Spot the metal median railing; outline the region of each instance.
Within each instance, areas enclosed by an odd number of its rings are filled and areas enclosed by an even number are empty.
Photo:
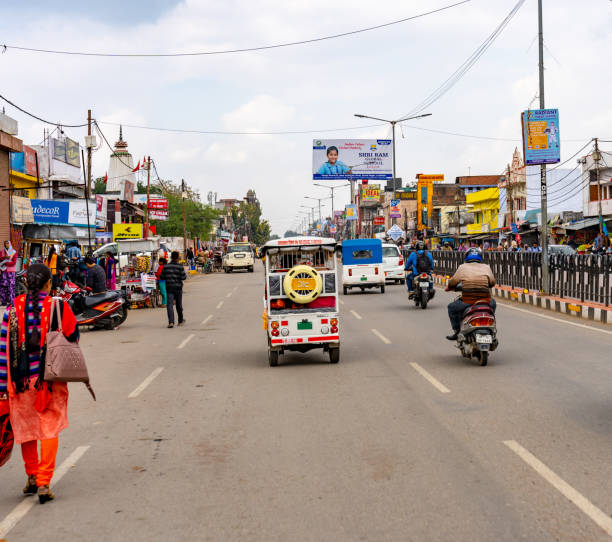
[[[599,303],[609,306],[612,298],[612,255],[550,255],[549,258],[550,294],[558,296]],[[499,285],[538,291],[542,290],[541,265],[541,253],[513,252],[502,252],[492,251],[483,253],[484,262],[489,264]],[[434,273],[452,276],[465,257],[465,252],[437,250],[432,252],[435,262]]]

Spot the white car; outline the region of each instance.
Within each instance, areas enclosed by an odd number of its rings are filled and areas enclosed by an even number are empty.
[[[254,266],[254,259],[252,247],[247,243],[230,243],[228,246],[227,253],[223,259],[223,268],[226,273],[228,273],[238,269],[245,269],[250,272],[253,272]]]
[[[404,260],[399,249],[395,244],[386,243],[382,245],[383,257],[383,266],[386,281],[393,281],[396,283],[405,284]]]

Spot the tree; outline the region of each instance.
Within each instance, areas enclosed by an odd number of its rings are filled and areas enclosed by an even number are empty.
[[[99,177],[95,179],[94,190],[93,189],[94,194],[102,194],[106,193],[106,184],[104,181],[104,177]]]
[[[264,244],[270,239],[271,228],[267,220],[261,220],[262,211],[258,202],[250,203],[244,201],[232,209],[232,219],[238,235],[246,236],[253,242],[258,245]]]
[[[165,237],[175,236],[182,237],[184,232],[183,225],[183,205],[180,187],[168,181],[161,181],[160,183],[150,187],[150,193],[160,193],[168,199],[168,221],[151,220],[156,227],[157,234]],[[203,205],[199,200],[199,193],[186,187],[187,197],[185,201],[186,230],[190,236],[194,236],[204,239],[208,239],[212,230],[213,221],[219,217],[219,212],[209,206]]]
[[[296,232],[292,230],[287,230],[284,234],[284,236],[285,238],[290,237],[297,237],[299,234]]]

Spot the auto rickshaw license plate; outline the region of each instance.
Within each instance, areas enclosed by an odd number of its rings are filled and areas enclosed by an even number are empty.
[[[363,276],[359,279],[362,281],[367,281],[367,277],[365,276]]]
[[[302,321],[297,323],[297,329],[300,330],[312,330],[313,326],[312,322],[308,321]]]

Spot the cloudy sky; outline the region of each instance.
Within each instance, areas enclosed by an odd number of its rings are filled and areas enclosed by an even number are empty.
[[[518,0],[475,0],[436,14],[373,31],[312,44],[250,53],[170,58],[107,58],[44,54],[7,49],[0,57],[0,93],[24,108],[44,118],[68,124],[82,123],[89,107],[112,143],[117,139],[118,124],[228,132],[317,131],[311,134],[263,135],[182,134],[125,127],[124,136],[134,157],[154,156],[161,177],[177,180],[184,178],[205,196],[211,190],[221,197],[242,197],[250,187],[255,189],[276,234],[296,225],[296,215],[306,195],[324,197],[330,191],[311,185],[311,139],[318,137],[390,137],[388,127],[362,127],[371,123],[354,117],[354,112],[395,119],[409,113],[463,63],[508,14]],[[450,4],[458,0],[285,0],[146,0],[84,2],[4,0],[0,22],[0,43],[34,48],[107,53],[155,53],[209,51],[266,45],[336,34],[400,19]],[[537,108],[537,0],[528,0],[477,64],[448,92],[426,110],[434,115],[398,130],[398,176],[412,180],[417,172],[444,173],[448,180],[466,174],[496,174],[503,170],[520,138],[520,112],[531,104]],[[593,136],[612,140],[610,55],[612,51],[612,2],[608,0],[544,0],[546,106],[561,109],[562,158],[567,159]],[[43,125],[5,104],[7,113],[19,120],[20,138],[33,145],[42,139]],[[109,149],[101,148],[94,156],[94,175],[103,175],[108,168]],[[414,126],[503,140],[470,138],[417,130]],[[337,190],[336,209],[341,207],[349,192]],[[82,141],[83,129],[66,129],[66,134]]]

